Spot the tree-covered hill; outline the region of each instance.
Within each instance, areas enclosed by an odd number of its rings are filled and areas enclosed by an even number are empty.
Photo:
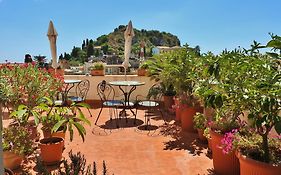
[[[107,54],[109,55],[114,54],[120,56],[118,57],[123,57],[125,39],[124,38],[124,32],[127,26],[121,25],[113,30],[114,31],[106,35],[102,35],[95,40],[89,39],[83,40],[81,47],[74,46],[70,54],[65,53],[59,57],[62,59],[66,59],[71,61],[75,60],[79,62],[83,62],[87,60],[88,57],[93,56],[99,56],[103,54]],[[170,46],[168,47],[176,46],[180,46],[180,42],[177,36],[170,33],[157,31],[158,30],[148,30],[140,29],[142,30],[134,29],[135,35],[132,42],[132,53],[138,55],[140,51],[140,45],[143,41],[145,45],[145,52],[146,56],[151,56],[151,49],[155,46]],[[100,50],[98,46],[102,46]]]

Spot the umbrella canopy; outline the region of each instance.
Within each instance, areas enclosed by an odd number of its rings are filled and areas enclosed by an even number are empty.
[[[52,59],[52,66],[55,70],[58,66],[57,59],[57,53],[56,42],[58,34],[55,29],[52,21],[50,21],[47,35],[50,42],[50,46]]]
[[[125,58],[123,63],[122,64],[126,69],[130,66],[129,61],[130,55],[131,53],[132,39],[135,35],[134,32],[132,25],[132,23],[130,20],[129,22],[124,33],[125,43],[124,56]]]

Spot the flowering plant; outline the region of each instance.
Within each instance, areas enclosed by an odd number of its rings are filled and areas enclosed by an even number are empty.
[[[30,134],[26,128],[21,126],[9,126],[8,128],[4,128],[3,133],[3,138],[2,142],[3,150],[6,151],[11,151],[16,154],[23,155],[28,155],[32,153],[33,151],[32,143],[33,144],[32,139],[30,139]]]
[[[21,104],[23,104],[30,108],[37,105],[42,97],[46,96],[52,98],[62,87],[62,81],[63,77],[49,73],[48,70],[38,68],[38,66],[34,64],[11,64],[7,63],[0,66],[0,74],[1,80],[0,87],[1,101],[6,105],[12,105],[12,107],[17,108]]]
[[[236,149],[237,150],[248,157],[253,158],[251,159],[258,160],[264,162],[268,162],[265,158],[264,154],[266,153],[262,150],[263,144],[262,136],[261,136],[253,129],[248,127],[244,127],[240,129],[234,129],[231,131],[225,134],[224,137],[221,142],[222,143],[223,153],[227,154],[231,152]],[[281,139],[280,135],[275,137],[269,138],[268,142],[269,150],[270,163],[277,165],[281,165],[281,146],[280,148],[281,143]]]

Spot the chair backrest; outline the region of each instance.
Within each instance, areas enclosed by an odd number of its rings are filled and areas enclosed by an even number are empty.
[[[88,80],[82,80],[76,87],[76,96],[82,98],[83,102],[85,100],[90,87],[90,81]]]
[[[162,95],[163,95],[161,86],[158,82],[157,84],[155,84],[152,86],[150,88],[147,95],[147,99],[149,100],[160,101],[162,97]]]
[[[103,101],[114,100],[115,94],[114,88],[104,80],[98,84],[97,87],[97,91],[99,96],[102,102]]]

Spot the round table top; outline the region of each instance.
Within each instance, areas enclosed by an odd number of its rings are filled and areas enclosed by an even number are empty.
[[[65,85],[66,84],[70,84],[79,83],[83,80],[64,80]]]
[[[146,84],[144,83],[146,82],[132,81],[113,81],[109,82],[110,85],[117,86],[138,86]]]

